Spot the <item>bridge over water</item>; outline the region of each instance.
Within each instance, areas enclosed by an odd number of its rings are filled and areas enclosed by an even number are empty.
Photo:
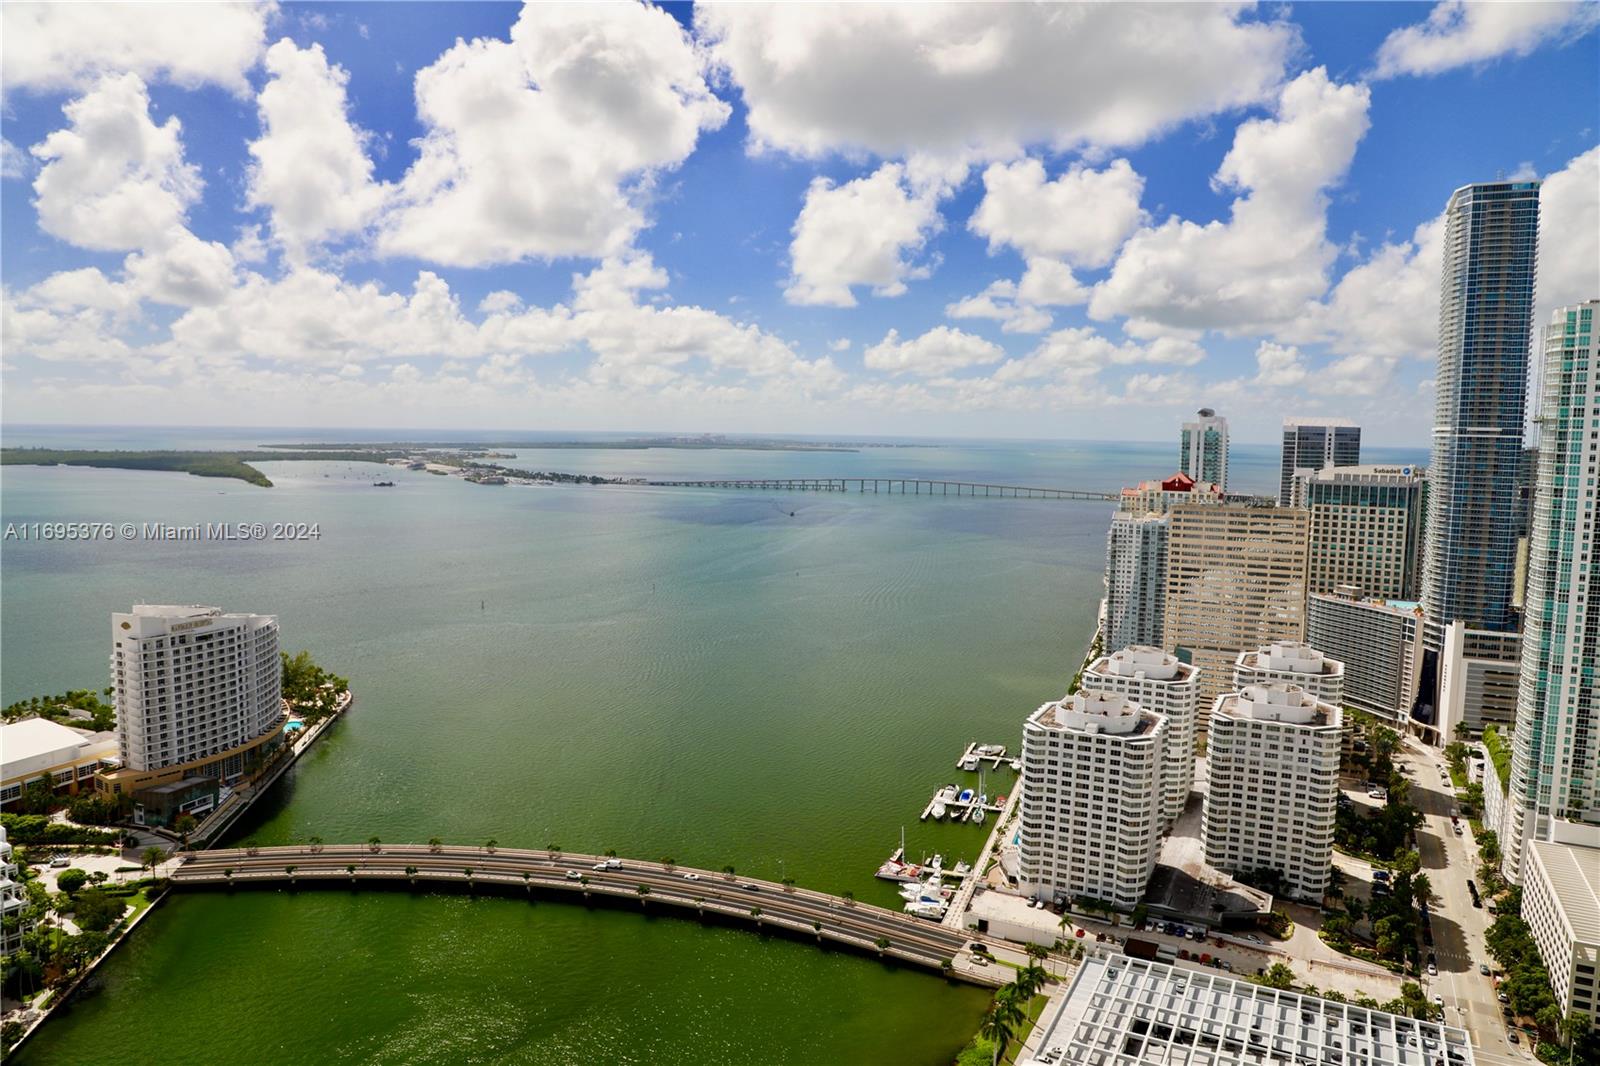
[[[295,886],[354,888],[430,884],[514,894],[633,900],[646,910],[665,908],[816,940],[940,971],[948,959],[952,964],[950,975],[975,984],[995,987],[1005,982],[1001,966],[975,966],[963,949],[971,940],[987,938],[843,897],[747,877],[654,862],[541,850],[440,845],[313,845],[199,851],[188,855],[171,874],[172,885],[182,888],[284,884]],[[1013,947],[997,940],[992,947]],[[616,868],[599,868],[614,861]]]
[[[1117,493],[1059,488],[1035,487],[950,480],[891,477],[811,477],[803,478],[668,480],[653,480],[646,483],[652,486],[766,490],[877,493],[947,496],[1060,499],[1115,502],[1119,497]]]

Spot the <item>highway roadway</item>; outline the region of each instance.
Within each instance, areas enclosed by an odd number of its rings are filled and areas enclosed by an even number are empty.
[[[493,850],[470,846],[384,845],[375,851],[366,845],[319,845],[201,851],[190,854],[172,873],[173,884],[182,887],[291,882],[295,885],[385,883],[469,883],[502,892],[518,888],[634,900],[647,909],[668,906],[723,916],[757,927],[775,927],[877,954],[877,938],[886,937],[891,945],[882,954],[938,971],[944,959],[953,961],[953,975],[976,984],[995,986],[1005,983],[1014,972],[1008,967],[976,962],[965,946],[978,939],[997,951],[1015,946],[885,909],[814,891],[746,877],[630,859],[506,848]],[[638,886],[647,886],[650,895],[640,898]],[[617,868],[596,868],[615,861]]]

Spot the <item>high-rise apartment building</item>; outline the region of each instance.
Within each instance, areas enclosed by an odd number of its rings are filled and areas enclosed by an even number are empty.
[[[1306,642],[1344,664],[1343,706],[1353,707],[1397,724],[1405,723],[1416,701],[1421,667],[1421,610],[1415,603],[1363,598],[1357,589],[1347,587],[1308,596]]]
[[[1541,840],[1528,841],[1521,912],[1548,973],[1555,1002],[1563,1017],[1581,1014],[1589,1019],[1591,1027],[1600,1027],[1600,849]]]
[[[1230,687],[1231,672],[1239,652],[1281,640],[1303,640],[1307,554],[1308,512],[1295,508],[1227,504],[1216,506],[1181,506],[1172,510],[1168,552],[1166,610],[1163,647],[1200,668],[1200,729],[1204,730],[1212,700]]]
[[[266,615],[226,614],[216,607],[136,605],[130,613],[113,613],[111,667],[122,762],[121,769],[100,774],[101,786],[126,795],[180,781],[207,778],[229,784],[280,742],[285,719],[281,701],[281,669],[276,618]]]
[[[1295,493],[1297,475],[1330,467],[1356,466],[1360,463],[1361,429],[1348,420],[1327,418],[1310,419],[1285,419],[1283,426],[1279,502],[1282,507],[1298,504]]]
[[[1473,628],[1500,631],[1516,628],[1511,605],[1517,541],[1514,500],[1520,467],[1537,259],[1539,182],[1472,184],[1455,191],[1446,210],[1429,508],[1422,601],[1429,621],[1441,625],[1460,619]]]
[[[1518,486],[1528,472],[1522,445],[1537,258],[1539,182],[1498,182],[1463,186],[1454,192],[1447,207],[1443,252],[1434,417],[1421,596],[1424,613],[1424,659],[1416,719],[1440,744],[1450,741],[1457,726],[1502,720],[1514,712],[1514,684],[1520,657],[1515,606],[1518,545],[1523,524],[1516,503]]]
[[[1596,526],[1600,518],[1600,321],[1600,299],[1556,310],[1544,334],[1538,478],[1528,556],[1524,626],[1504,855],[1508,875],[1518,875],[1526,840],[1546,839],[1551,819],[1600,823],[1600,630],[1600,615]]]
[[[1085,692],[1120,694],[1144,709],[1164,715],[1168,721],[1162,775],[1162,817],[1168,826],[1182,814],[1193,786],[1195,769],[1195,739],[1198,710],[1198,669],[1157,647],[1129,646],[1097,659],[1082,674],[1081,685]]]
[[[1345,585],[1360,588],[1364,594],[1381,598],[1414,599],[1420,586],[1424,516],[1424,471],[1413,466],[1346,466],[1298,474],[1295,496],[1310,513],[1308,591],[1321,594]]]
[[[1197,482],[1214,484],[1227,492],[1229,448],[1227,420],[1209,408],[1203,408],[1198,411],[1196,420],[1183,423],[1180,441],[1179,469]]]
[[[1082,692],[1042,705],[1024,724],[1019,847],[1020,883],[1023,893],[1052,901],[1087,897],[1129,911],[1139,903],[1154,868],[1161,827],[1162,771],[1167,719],[1114,693]]]
[[[1234,692],[1250,686],[1277,682],[1302,687],[1318,700],[1343,707],[1345,663],[1328,656],[1309,643],[1290,641],[1278,641],[1255,650],[1240,652],[1236,660],[1232,678]]]
[[[1111,648],[1160,643],[1164,635],[1167,545],[1169,528],[1167,513],[1172,506],[1183,503],[1221,503],[1222,495],[1218,486],[1198,484],[1184,474],[1160,481],[1147,481],[1134,488],[1124,488],[1108,532],[1105,580],[1106,598],[1104,645]]]
[[[1288,895],[1318,903],[1328,884],[1334,833],[1343,712],[1298,687],[1275,683],[1247,686],[1243,691],[1219,696],[1212,711],[1208,753],[1209,778],[1203,816],[1206,862],[1236,876],[1267,869],[1278,872]]]

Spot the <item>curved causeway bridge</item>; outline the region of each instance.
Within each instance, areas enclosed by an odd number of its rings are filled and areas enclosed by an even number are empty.
[[[281,884],[346,888],[431,883],[514,894],[540,893],[633,900],[648,909],[666,906],[831,943],[940,971],[947,959],[954,964],[949,976],[992,987],[1005,982],[994,967],[963,966],[956,959],[975,936],[886,909],[827,894],[747,877],[645,861],[550,851],[444,845],[312,845],[199,851],[187,855],[170,877],[174,887]]]
[[[1117,502],[1120,494],[1094,491],[896,477],[890,478],[857,477],[810,478],[679,480],[653,480],[645,483],[650,486],[663,487],[724,488],[729,489],[876,493],[1004,498],[1032,498]]]

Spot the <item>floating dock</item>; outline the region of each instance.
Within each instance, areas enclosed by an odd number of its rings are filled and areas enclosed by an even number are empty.
[[[970,772],[985,762],[991,763],[991,769],[997,769],[1004,764],[1009,764],[1011,760],[1004,745],[981,745],[972,741],[956,761],[956,768]],[[978,764],[969,767],[973,763]]]
[[[1006,797],[1002,795],[987,803],[980,805],[976,796],[972,799],[964,802],[958,799],[939,800],[942,787],[932,796],[919,817],[919,821],[925,821],[932,818],[935,806],[942,802],[946,809],[949,821],[962,822],[970,821],[975,811],[981,809],[988,813],[997,815],[1003,810]]]

